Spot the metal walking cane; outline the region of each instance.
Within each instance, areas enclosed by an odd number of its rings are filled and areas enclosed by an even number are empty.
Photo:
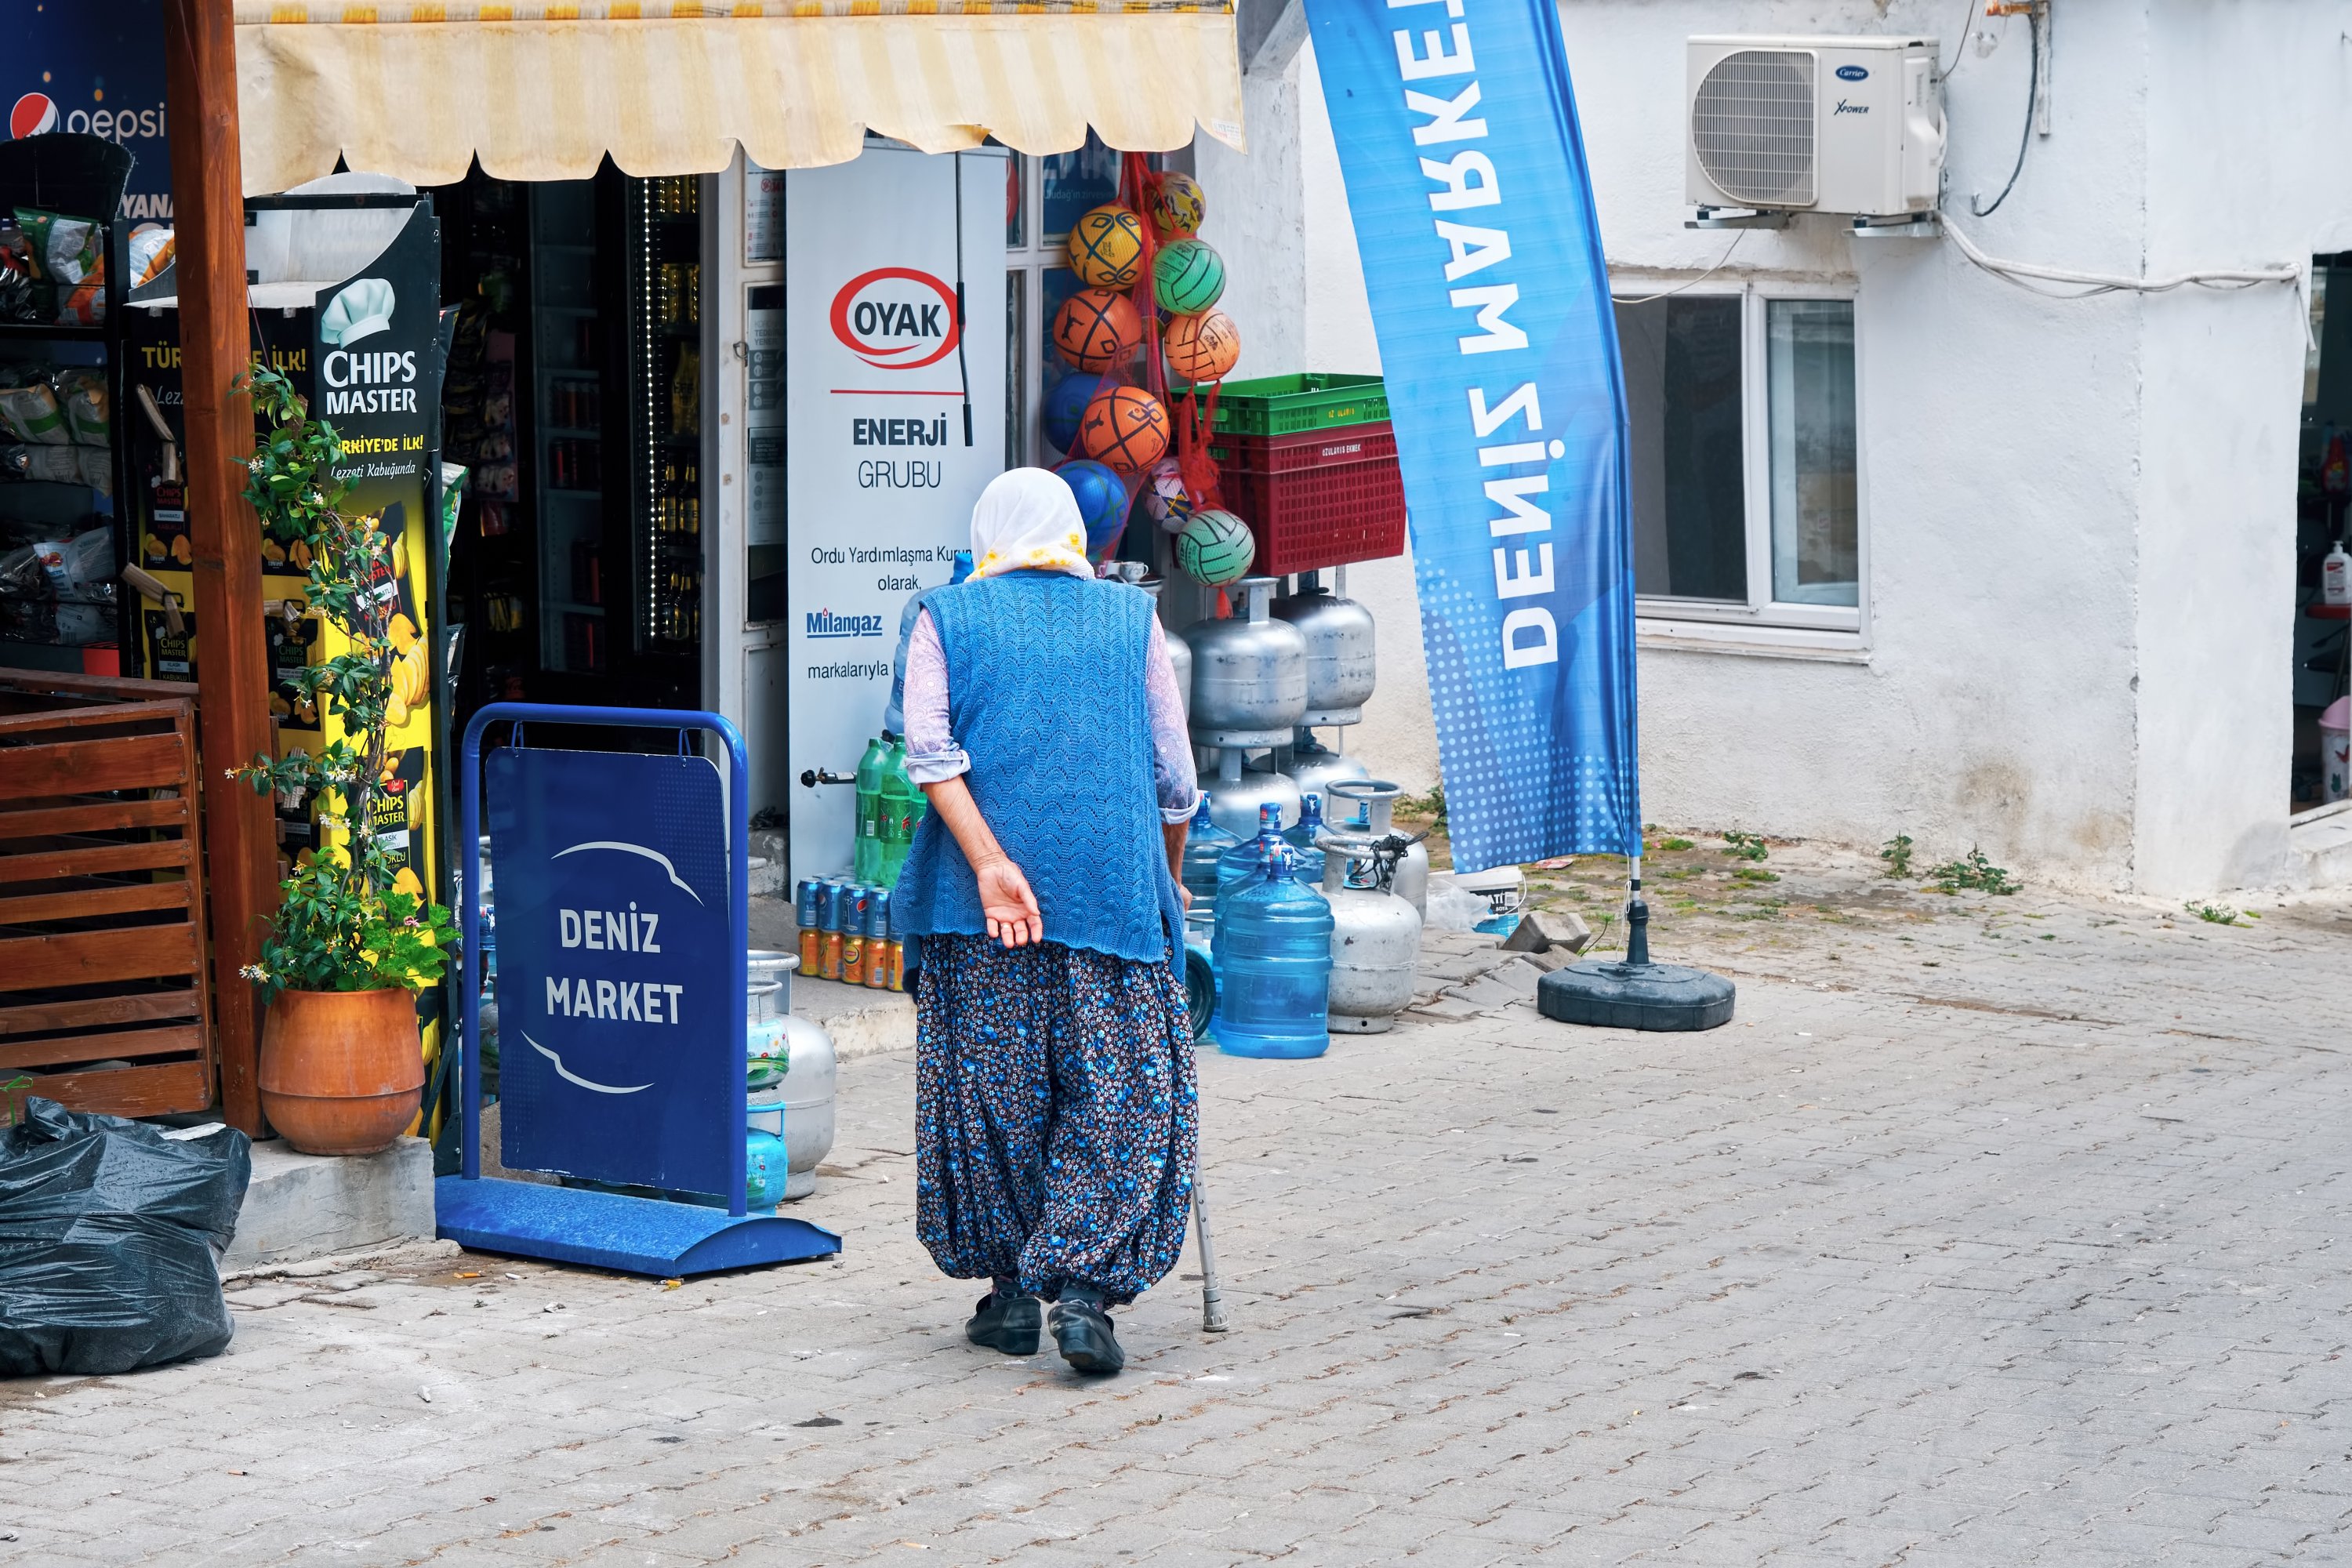
[[[1230,1325],[1221,1295],[1203,1185],[1196,1170],[1192,1192],[1192,1211],[1202,1269],[1203,1331],[1213,1333],[1227,1332]]]

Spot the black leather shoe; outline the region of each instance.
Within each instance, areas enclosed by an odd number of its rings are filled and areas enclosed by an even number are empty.
[[[967,1335],[971,1342],[1014,1356],[1028,1356],[1038,1352],[1041,1337],[1041,1306],[1036,1298],[1025,1295],[1008,1295],[992,1292],[979,1302],[975,1315],[968,1321]]]
[[[1093,1374],[1117,1373],[1124,1366],[1124,1353],[1115,1339],[1112,1325],[1098,1298],[1090,1291],[1066,1288],[1049,1316],[1062,1358],[1079,1373]]]

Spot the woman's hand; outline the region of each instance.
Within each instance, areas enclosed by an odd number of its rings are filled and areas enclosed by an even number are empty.
[[[977,889],[989,936],[1001,940],[1008,949],[1044,940],[1042,914],[1030,886],[1019,867],[1001,854],[974,865]]]

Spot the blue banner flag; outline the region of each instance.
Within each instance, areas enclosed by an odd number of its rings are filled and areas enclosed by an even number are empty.
[[[1454,862],[1467,870],[1572,853],[1639,853],[1633,612],[1623,391],[1607,274],[1553,0],[1305,0],[1380,347],[1405,489]]]

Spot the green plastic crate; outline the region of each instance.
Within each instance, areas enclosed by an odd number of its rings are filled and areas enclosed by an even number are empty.
[[[1277,436],[1390,419],[1382,377],[1369,375],[1313,373],[1227,382],[1220,392],[1215,418],[1215,432],[1233,435]]]

